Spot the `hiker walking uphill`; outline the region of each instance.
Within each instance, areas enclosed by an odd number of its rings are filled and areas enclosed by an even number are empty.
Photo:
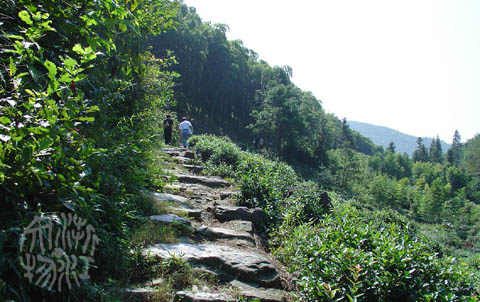
[[[182,121],[179,126],[180,131],[182,139],[183,147],[187,148],[188,146],[188,141],[189,137],[193,134],[193,127],[190,121],[189,122],[185,116],[184,118],[183,116]]]
[[[165,120],[163,122],[164,131],[165,143],[166,145],[170,145],[171,143],[173,128],[174,121],[171,119],[171,115],[167,115]]]

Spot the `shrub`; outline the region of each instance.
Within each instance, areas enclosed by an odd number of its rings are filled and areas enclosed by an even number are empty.
[[[308,181],[300,184],[293,188],[291,195],[281,203],[285,213],[285,219],[289,220],[289,224],[294,225],[310,222],[317,222],[321,220],[325,214],[331,211],[331,200],[327,193],[319,188],[314,182]]]
[[[240,155],[241,151],[239,147],[234,144],[229,138],[225,137],[219,137],[212,135],[203,135],[199,136],[193,136],[189,142],[195,151],[201,158],[201,160],[205,162],[210,161],[210,164],[214,165],[218,165],[222,164],[236,166],[240,159]]]
[[[276,242],[281,244],[274,253],[292,272],[297,272],[299,284],[305,301],[456,301],[471,294],[473,289],[461,272],[455,269],[452,260],[442,262],[427,245],[409,236],[403,228],[393,223],[380,222],[375,219],[371,220],[349,206],[345,206],[342,211],[329,215],[322,221],[316,225],[309,223],[293,228],[284,225],[278,230]]]

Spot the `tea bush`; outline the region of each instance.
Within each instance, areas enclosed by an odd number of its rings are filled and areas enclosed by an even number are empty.
[[[309,222],[317,222],[323,219],[324,215],[330,212],[332,208],[331,200],[327,192],[321,190],[317,184],[311,181],[307,181],[299,184],[291,189],[291,194],[281,202],[284,214],[284,220],[288,221],[288,225],[296,225]]]
[[[221,176],[225,176],[234,177],[238,182],[240,189],[240,194],[238,198],[238,204],[243,206],[252,207],[259,207],[263,209],[267,215],[266,226],[272,226],[280,220],[281,212],[280,201],[287,197],[292,188],[296,185],[299,179],[294,170],[286,164],[278,161],[267,159],[261,155],[248,153],[242,151],[232,142],[227,138],[221,138],[211,135],[193,136],[190,142],[197,153],[207,165],[209,171]]]
[[[302,300],[309,301],[476,301],[474,297],[470,297],[474,291],[465,274],[454,268],[454,261],[450,259],[442,260],[424,243],[410,236],[407,229],[396,224],[382,221],[381,217],[371,219],[349,205],[343,205],[332,214],[328,215],[316,224],[306,223],[293,228],[289,225],[282,225],[275,235],[276,248],[275,255],[286,264],[291,272],[298,275],[298,283],[301,288]]]
[[[225,165],[230,165],[234,167],[237,165],[240,160],[241,152],[240,148],[231,142],[230,138],[224,137],[219,137],[212,135],[202,135],[200,136],[194,136],[190,138],[189,143],[193,148],[197,154],[201,157],[201,160],[205,162],[209,161],[211,165],[217,166],[222,164]]]

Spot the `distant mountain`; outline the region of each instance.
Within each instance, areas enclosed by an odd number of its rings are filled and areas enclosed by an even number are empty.
[[[405,152],[411,156],[415,150],[417,146],[416,141],[417,137],[410,135],[405,134],[393,129],[386,127],[382,126],[378,126],[366,123],[353,121],[347,121],[350,128],[371,139],[375,144],[383,146],[386,149],[393,140],[396,147],[396,152],[405,153]],[[429,138],[423,137],[423,142],[427,149],[429,149],[433,138]],[[443,153],[446,153],[450,147],[450,145],[441,140],[442,149]]]

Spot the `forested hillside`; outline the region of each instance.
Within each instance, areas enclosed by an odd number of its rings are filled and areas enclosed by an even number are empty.
[[[291,83],[291,67],[270,66],[239,41],[226,40],[227,25],[203,23],[193,8],[176,1],[160,0],[71,0],[61,1],[5,0],[0,7],[0,212],[0,301],[124,301],[124,287],[161,276],[165,285],[159,288],[162,297],[171,297],[169,290],[192,287],[181,258],[156,263],[141,251],[151,243],[175,241],[179,236],[196,236],[190,228],[155,225],[146,217],[166,211],[153,204],[152,192],[165,192],[166,183],[174,178],[166,173],[169,163],[158,150],[163,144],[162,121],[168,112],[176,117],[189,116],[193,122],[195,134],[216,134],[195,136],[189,142],[208,172],[233,180],[240,189],[237,205],[262,208],[264,217],[260,226],[263,242],[291,275],[301,301],[478,301],[480,279],[480,134],[463,145],[457,131],[447,151],[436,138],[428,147],[419,138],[412,156],[399,153],[394,143],[384,149],[348,127],[348,122],[324,111],[321,101]],[[265,146],[253,145],[262,137]]]
[[[402,154],[406,153],[410,156],[412,156],[417,146],[416,142],[418,137],[413,136],[405,134],[393,129],[386,127],[373,125],[368,123],[353,121],[348,121],[348,125],[354,130],[367,137],[371,139],[374,143],[383,147],[386,149],[392,141],[396,147],[396,151]],[[422,140],[426,146],[430,146],[435,138],[429,138],[423,137]],[[448,150],[450,147],[450,145],[442,141],[441,142],[442,150]]]
[[[287,66],[270,66],[264,61],[260,60],[255,52],[245,47],[241,41],[228,41],[225,34],[228,29],[228,25],[202,23],[201,18],[195,13],[195,9],[182,5],[177,17],[178,23],[176,29],[151,39],[152,51],[156,56],[161,57],[172,51],[178,63],[171,68],[181,75],[174,86],[176,103],[171,109],[181,115],[190,116],[195,122],[195,128],[202,132],[227,135],[246,145],[250,145],[255,137],[265,138],[267,148],[289,162],[300,161],[312,167],[318,168],[327,164],[327,151],[339,147],[342,143],[342,135],[349,136],[353,149],[368,154],[373,154],[378,148],[368,139],[349,129],[347,125],[331,114],[327,114],[322,107],[321,102],[310,93],[301,90],[290,81],[292,70]]]

